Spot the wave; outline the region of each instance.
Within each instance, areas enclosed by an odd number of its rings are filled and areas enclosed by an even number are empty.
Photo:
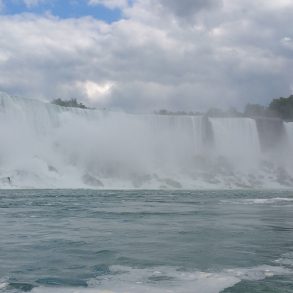
[[[157,267],[145,269],[133,268],[122,266],[111,266],[109,269],[110,274],[103,275],[97,278],[89,280],[86,288],[75,286],[77,287],[47,287],[43,286],[35,287],[30,291],[33,293],[50,293],[54,292],[63,293],[135,293],[179,293],[183,292],[188,293],[218,293],[227,288],[233,287],[236,284],[244,280],[249,281],[256,281],[280,275],[288,275],[292,274],[291,270],[280,266],[261,266],[250,268],[245,268],[227,269],[220,272],[203,272],[199,271],[191,272],[184,271],[170,267]],[[3,282],[0,286],[0,290],[7,289],[12,286],[7,282]],[[23,284],[26,289],[29,284]]]
[[[257,198],[241,199],[221,200],[221,203],[228,204],[245,204],[249,205],[262,204],[287,204],[292,202],[293,204],[293,197],[291,198],[280,197],[276,197],[274,198]]]

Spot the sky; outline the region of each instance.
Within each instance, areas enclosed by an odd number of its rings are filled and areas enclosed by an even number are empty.
[[[273,98],[293,94],[293,0],[110,0],[0,0],[0,91],[15,95],[46,100],[76,98],[88,105],[100,108],[119,109],[131,112],[148,112],[161,109],[193,111],[203,111],[212,107],[228,108],[235,107],[241,110],[248,102],[268,105]]]

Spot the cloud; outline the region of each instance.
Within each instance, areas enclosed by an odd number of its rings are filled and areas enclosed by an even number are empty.
[[[128,6],[128,0],[88,0],[88,4],[91,5],[103,5],[111,9],[120,8],[124,8]]]
[[[4,1],[2,0],[0,0],[0,13],[4,11],[5,7]]]
[[[293,84],[293,54],[292,50],[293,28],[289,24],[293,15],[293,3],[285,0],[279,2],[260,0],[187,1],[157,0],[135,0],[132,5],[126,5],[126,1],[95,1],[113,8],[120,7],[124,16],[121,20],[108,24],[90,17],[75,19],[61,19],[50,16],[22,15],[0,17],[0,89],[15,94],[32,97],[55,98],[77,98],[90,105],[115,109],[120,108],[129,111],[147,112],[163,108],[190,110],[204,110],[209,107],[241,107],[248,102],[266,104],[274,97],[289,95]]]
[[[293,39],[290,37],[284,37],[283,39],[282,37],[281,43],[284,47],[289,49],[293,50]]]
[[[183,1],[173,0],[159,0],[159,1],[163,6],[176,15],[180,17],[190,17],[203,10],[209,10],[212,8],[219,7],[221,4],[221,0],[187,0]]]
[[[77,84],[82,88],[80,89],[84,90],[87,96],[90,100],[97,101],[101,101],[102,99],[106,99],[111,93],[112,89],[114,85],[115,84],[110,81],[108,81],[100,84],[92,81],[88,81],[87,79],[87,81],[79,83]]]
[[[40,5],[41,4],[47,1],[45,0],[23,0],[24,4],[29,8]]]

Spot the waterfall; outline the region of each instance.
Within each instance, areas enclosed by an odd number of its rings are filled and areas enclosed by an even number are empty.
[[[243,161],[247,164],[247,160],[253,163],[259,157],[260,153],[260,145],[258,133],[255,121],[249,118],[213,118],[210,119],[212,126],[214,137],[215,148],[215,152],[219,155],[230,158],[234,160],[238,160]]]
[[[204,146],[204,136],[205,138],[204,132],[205,128],[204,127],[204,121],[203,117],[199,116],[194,116],[189,118],[192,120],[192,129],[193,145],[195,153],[196,154],[200,154],[203,152]]]
[[[290,148],[293,149],[293,122],[287,122],[289,123],[285,123],[285,128],[288,139],[290,144]]]
[[[268,182],[290,185],[291,175],[284,169],[292,163],[285,156],[286,164],[276,160],[280,155],[280,148],[275,147],[274,138],[278,138],[280,145],[290,140],[293,146],[293,124],[265,119],[261,121],[248,118],[208,118],[203,116],[175,115],[139,115],[115,112],[62,107],[39,101],[0,94],[0,188],[33,188],[37,187],[48,188],[173,188],[229,188],[243,186],[269,187]],[[279,140],[281,129],[286,129],[287,140]],[[292,158],[292,146],[289,153]],[[270,152],[266,151],[270,144]]]
[[[282,120],[277,118],[257,118],[256,121],[262,149],[265,152],[269,152],[274,151],[274,150],[283,148],[284,146],[288,141],[288,137],[285,130],[284,124]]]

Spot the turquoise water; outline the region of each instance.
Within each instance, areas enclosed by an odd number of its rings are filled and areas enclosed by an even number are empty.
[[[0,195],[0,292],[71,293],[93,293],[108,292],[129,293],[151,292],[212,293],[223,292],[227,293],[252,292],[293,292],[293,192],[287,191],[105,191],[80,190],[1,190]]]

